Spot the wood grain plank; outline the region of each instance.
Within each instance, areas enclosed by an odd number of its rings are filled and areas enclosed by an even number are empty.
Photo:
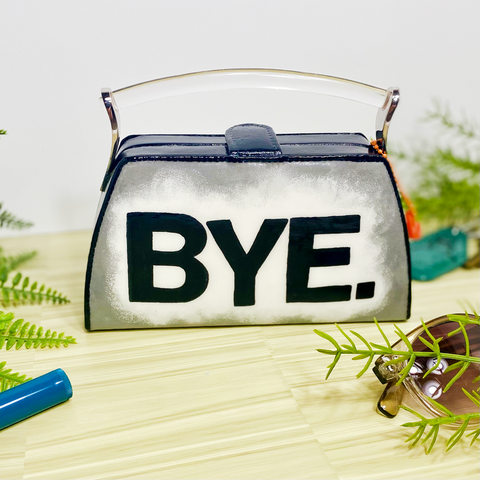
[[[316,348],[325,348],[326,342],[312,332],[313,325],[303,325],[88,332],[83,327],[83,288],[90,231],[63,234],[4,239],[1,246],[13,253],[35,248],[40,253],[23,271],[32,278],[53,286],[72,300],[68,305],[23,306],[12,309],[18,317],[76,337],[78,344],[67,348],[9,351],[0,354],[17,371],[38,375],[63,367],[72,381],[75,396],[68,402],[0,432],[1,457],[0,479],[112,479],[116,478],[307,479],[390,479],[479,478],[478,449],[468,447],[465,441],[446,455],[440,447],[427,457],[421,448],[409,449],[404,443],[406,432],[398,425],[412,418],[405,412],[392,421],[375,414],[374,407],[383,387],[370,372],[357,381],[354,377],[362,365],[343,358],[329,380],[323,381],[330,359],[316,352]],[[407,331],[418,324],[420,317],[427,319],[449,312],[461,310],[459,302],[478,304],[479,272],[457,270],[434,282],[413,284],[412,318],[400,325]],[[382,338],[372,323],[345,325],[380,343]],[[322,325],[322,329],[336,336],[338,332],[333,325]],[[393,338],[393,325],[384,323],[385,332]]]
[[[313,333],[313,327],[303,325],[262,328],[270,349],[302,412],[318,438],[331,464],[341,479],[401,479],[422,478],[478,479],[480,468],[478,460],[478,448],[469,446],[469,439],[464,439],[461,446],[445,454],[444,449],[445,442],[452,432],[442,430],[435,450],[427,457],[422,446],[411,449],[403,442],[413,432],[399,426],[403,423],[413,421],[414,416],[402,411],[395,419],[389,420],[376,414],[375,405],[384,388],[370,370],[360,379],[356,379],[356,375],[363,367],[364,361],[355,362],[348,358],[342,358],[329,379],[324,380],[328,364],[332,361],[332,357],[317,353],[316,348],[330,348],[331,344]],[[462,311],[457,301],[461,298],[474,305],[478,300],[480,281],[477,271],[457,270],[433,282],[425,283],[413,282],[413,313],[411,319],[398,324],[405,333],[420,325],[420,316],[427,320],[444,314]],[[375,343],[383,344],[381,335],[375,326],[370,323],[342,324],[344,330],[354,330]],[[344,339],[334,325],[324,325],[317,327],[339,340]],[[393,324],[384,321],[381,326],[390,339],[396,339]]]

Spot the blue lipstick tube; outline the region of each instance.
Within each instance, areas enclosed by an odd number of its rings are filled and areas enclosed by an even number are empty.
[[[65,372],[61,369],[58,369],[36,378],[10,389],[0,393],[0,430],[36,414],[65,401],[72,397],[73,393],[72,386]]]

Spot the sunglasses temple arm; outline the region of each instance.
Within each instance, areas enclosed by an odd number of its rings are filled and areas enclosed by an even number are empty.
[[[397,415],[400,408],[405,390],[404,384],[396,385],[396,380],[391,380],[393,381],[388,382],[377,404],[376,412],[388,418],[393,418]]]

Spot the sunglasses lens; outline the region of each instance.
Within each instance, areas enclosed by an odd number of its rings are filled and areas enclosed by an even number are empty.
[[[418,357],[410,372],[410,376],[414,381],[419,389],[427,396],[440,403],[455,414],[464,414],[472,411],[475,406],[462,391],[462,387],[469,392],[479,387],[480,383],[473,381],[480,375],[480,367],[478,363],[471,363],[462,376],[458,379],[445,391],[447,386],[454,376],[458,374],[459,367],[448,371],[448,367],[456,363],[456,359],[441,359],[440,364],[436,358]],[[439,344],[441,352],[447,354],[465,355],[467,350],[464,335],[461,331],[450,336],[448,334],[458,329],[460,325],[453,321],[449,321],[429,328],[429,332],[435,339],[442,338]],[[480,357],[480,325],[464,325],[469,340],[470,356]],[[412,344],[414,351],[432,352],[418,337]],[[424,331],[420,336],[431,343],[431,339]],[[425,372],[436,366],[432,372],[425,376]]]

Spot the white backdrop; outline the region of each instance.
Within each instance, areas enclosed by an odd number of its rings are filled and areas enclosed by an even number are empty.
[[[385,0],[341,1],[184,0],[168,1],[85,0],[74,2],[58,0],[26,0],[19,2],[0,0],[0,128],[9,132],[0,139],[0,199],[9,210],[36,223],[26,234],[91,229],[110,147],[109,123],[99,99],[101,87],[117,88],[155,78],[199,70],[240,67],[284,68],[339,76],[386,88],[392,85],[401,87],[401,102],[391,127],[389,139],[392,146],[423,145],[437,141],[435,131],[420,121],[435,96],[450,106],[454,114],[480,121],[478,90],[480,84],[479,33],[480,4],[475,0],[453,3],[449,0],[434,0],[391,2]],[[166,100],[123,112],[125,132],[197,132],[222,133],[231,125],[248,121],[269,124],[279,133],[298,131],[360,131],[371,137],[374,133],[375,109],[343,100],[314,97],[309,94],[240,92],[202,94]]]

